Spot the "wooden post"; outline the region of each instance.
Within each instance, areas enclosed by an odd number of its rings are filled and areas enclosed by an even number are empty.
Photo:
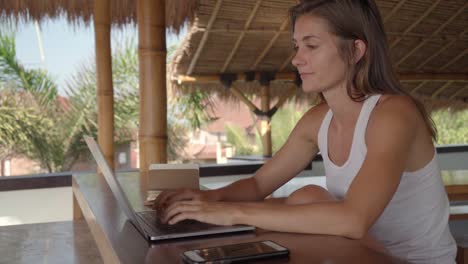
[[[267,116],[263,116],[260,122],[261,128],[260,132],[261,132],[262,143],[263,147],[263,155],[266,156],[270,157],[272,154],[272,150],[271,127],[271,118]],[[263,84],[261,87],[261,108],[262,112],[267,113],[270,109],[270,90],[269,81],[267,84]]]
[[[140,126],[139,130],[140,162],[140,170],[143,172],[148,171],[150,163],[167,163],[167,119],[166,115],[167,109],[166,80],[166,54],[165,31],[165,0],[137,0],[137,6],[139,45],[140,93]]]
[[[98,114],[98,141],[105,157],[111,167],[114,168],[114,156],[113,152],[114,126],[113,92],[112,79],[111,53],[110,30],[111,0],[100,0],[98,1],[94,1],[94,18],[95,40],[96,66],[97,80]]]

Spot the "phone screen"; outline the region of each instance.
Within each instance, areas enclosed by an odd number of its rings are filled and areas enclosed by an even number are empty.
[[[194,250],[196,253],[206,261],[210,261],[226,259],[241,258],[253,257],[262,255],[267,256],[272,255],[270,256],[278,255],[280,252],[286,255],[288,251],[287,249],[280,250],[269,245],[274,243],[270,241],[258,241],[260,242],[255,242],[236,244]]]

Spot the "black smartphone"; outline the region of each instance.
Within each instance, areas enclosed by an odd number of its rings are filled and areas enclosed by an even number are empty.
[[[272,241],[267,240],[265,241],[260,241],[244,243],[224,245],[215,247],[203,248],[190,250],[182,253],[182,257],[185,262],[192,263],[230,263],[247,260],[259,259],[273,257],[284,257],[289,255],[289,250],[286,248]]]

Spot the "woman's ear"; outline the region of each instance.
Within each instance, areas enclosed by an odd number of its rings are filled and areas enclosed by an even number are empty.
[[[366,43],[363,41],[359,39],[358,39],[354,41],[354,63],[358,63],[360,60],[364,55],[366,51],[367,47]]]

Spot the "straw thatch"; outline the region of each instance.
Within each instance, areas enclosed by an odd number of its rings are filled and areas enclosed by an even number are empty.
[[[68,22],[74,24],[82,22],[88,24],[92,19],[94,8],[94,0],[0,0],[0,17],[23,19],[27,21],[33,20],[42,21],[49,18],[54,19],[63,16],[67,18]],[[183,25],[186,20],[193,21],[195,9],[197,6],[197,0],[171,0],[166,2],[166,26],[177,33]],[[111,23],[115,26],[121,26],[130,23],[136,23],[136,0],[111,0]]]
[[[178,76],[187,75],[197,77],[218,76],[222,73],[234,73],[238,74],[250,71],[295,72],[290,62],[293,55],[287,11],[290,6],[296,4],[297,0],[200,0],[195,15],[195,19],[182,46],[177,52],[171,64],[172,78],[176,80]],[[386,28],[391,49],[391,56],[396,72],[403,75],[401,81],[404,89],[422,98],[427,103],[435,107],[451,105],[464,108],[468,107],[468,1],[461,0],[377,0]],[[233,96],[218,82],[208,83],[183,83],[178,85],[184,92],[194,87],[213,90],[225,97]],[[258,82],[237,81],[233,83],[246,93],[260,94]],[[285,89],[293,85],[292,80],[286,81],[273,81],[272,97],[277,97],[284,93]]]

